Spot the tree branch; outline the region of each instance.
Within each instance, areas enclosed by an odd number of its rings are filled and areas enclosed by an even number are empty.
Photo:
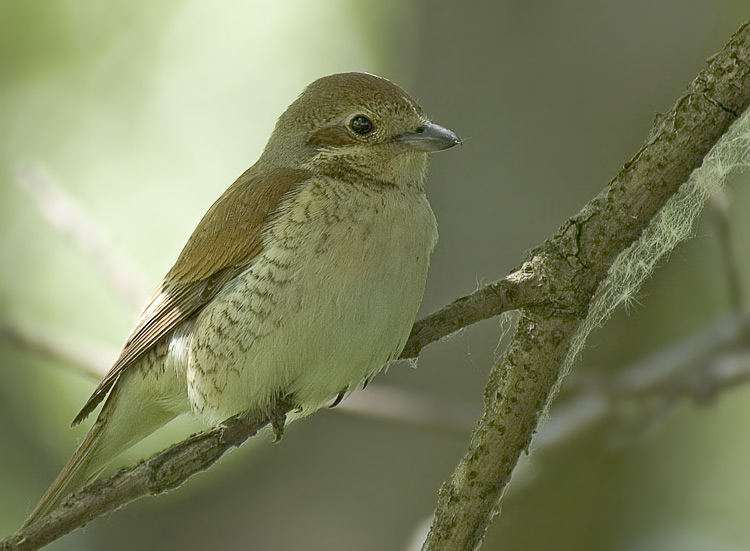
[[[227,421],[221,426],[196,435],[161,452],[132,468],[121,470],[111,477],[96,481],[69,497],[56,511],[0,542],[0,551],[34,551],[95,519],[145,495],[155,495],[177,487],[193,475],[208,468],[232,447],[239,445],[269,423],[269,419],[248,419],[236,418]],[[415,357],[423,347],[475,322],[518,307],[514,300],[533,300],[534,288],[540,286],[531,278],[512,274],[505,279],[487,286],[468,296],[458,299],[438,312],[416,323],[407,345],[414,355],[403,354],[402,358]],[[74,354],[57,339],[44,337],[29,330],[8,325],[0,333],[22,344],[62,360],[81,364],[95,373],[99,366],[98,359]],[[460,413],[460,419],[449,424],[455,427],[466,414],[462,407]],[[417,421],[425,421],[422,414]],[[364,409],[355,407],[354,411]]]
[[[268,419],[235,417],[228,420],[217,427],[191,437],[146,460],[131,468],[121,470],[111,477],[94,482],[71,496],[49,515],[23,529],[16,534],[0,542],[0,551],[30,551],[38,549],[103,514],[113,511],[142,496],[159,494],[177,487],[191,476],[210,467],[231,448],[241,445],[245,440],[254,435],[268,423]]]
[[[586,376],[568,380],[559,402],[564,414],[556,407],[554,416],[534,438],[534,450],[551,446],[618,412],[618,405],[638,403],[639,418],[637,423],[642,428],[652,425],[666,412],[670,411],[684,398],[700,403],[710,403],[720,394],[750,382],[750,315],[732,313],[700,330],[629,365],[618,368],[613,376],[606,378]]]
[[[424,347],[475,323],[498,315],[502,313],[524,307],[541,306],[547,303],[551,304],[549,291],[542,273],[533,269],[531,262],[525,264],[505,278],[485,286],[471,294],[457,299],[442,309],[416,322],[400,358],[405,359],[416,358]]]
[[[536,272],[550,291],[550,307],[545,305],[522,308],[518,328],[502,360],[493,368],[485,392],[485,412],[474,431],[468,450],[448,482],[441,487],[435,518],[423,548],[427,551],[469,551],[479,548],[520,455],[529,447],[531,439],[560,383],[561,377],[582,343],[573,340],[585,338],[587,315],[601,297],[600,284],[604,282],[615,259],[640,238],[656,215],[678,191],[693,170],[699,167],[706,155],[750,103],[750,25],[744,24],[722,51],[713,57],[668,114],[657,121],[649,140],[624,167],[603,192],[563,225],[556,235],[532,251],[527,266]]]
[[[84,342],[67,333],[52,330],[37,323],[0,321],[0,338],[14,344],[25,348],[57,361],[73,366],[75,370],[92,378],[98,382],[105,376],[117,355],[117,350],[113,348],[108,348],[89,342]]]

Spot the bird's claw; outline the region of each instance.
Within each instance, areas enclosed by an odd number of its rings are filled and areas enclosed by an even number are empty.
[[[269,421],[275,436],[274,443],[279,442],[283,436],[286,423],[287,413],[293,406],[293,404],[288,396],[285,396],[272,402],[268,415]]]

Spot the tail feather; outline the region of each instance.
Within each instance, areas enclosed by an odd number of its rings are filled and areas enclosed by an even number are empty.
[[[23,529],[49,513],[59,505],[65,497],[83,487],[99,473],[106,465],[98,465],[101,461],[101,446],[107,427],[107,403],[94,424],[71,458],[45,493],[33,511],[25,522]]]
[[[48,514],[60,505],[67,496],[80,489],[95,478],[113,459],[180,414],[188,410],[187,402],[179,399],[179,390],[177,387],[172,400],[156,399],[148,389],[149,377],[144,378],[137,374],[126,374],[115,384],[105,402],[95,422],[84,439],[23,525],[28,526]]]

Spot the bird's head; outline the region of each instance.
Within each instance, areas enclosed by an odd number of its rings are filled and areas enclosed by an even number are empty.
[[[460,139],[451,131],[429,121],[416,101],[399,87],[388,80],[371,74],[354,72],[329,75],[311,83],[280,117],[261,158],[265,162],[279,166],[304,167],[321,174],[328,174],[334,177],[356,174],[390,184],[421,187],[426,173],[427,153],[449,148],[460,143]]]

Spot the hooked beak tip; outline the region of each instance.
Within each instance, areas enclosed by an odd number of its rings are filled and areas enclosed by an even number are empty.
[[[395,138],[396,140],[418,151],[431,152],[444,150],[462,144],[462,140],[452,131],[440,125],[430,122],[426,122],[413,131],[404,133]]]

